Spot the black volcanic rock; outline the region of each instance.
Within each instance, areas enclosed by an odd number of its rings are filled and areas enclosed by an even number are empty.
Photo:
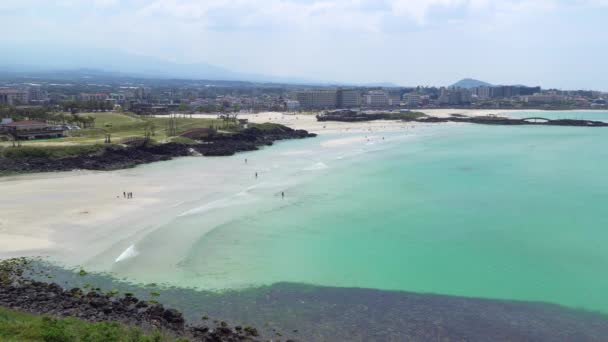
[[[212,328],[200,326],[186,326],[182,313],[174,309],[165,309],[162,304],[148,303],[139,300],[131,295],[126,295],[122,298],[117,298],[116,294],[91,291],[85,294],[83,290],[75,288],[70,290],[65,290],[56,284],[34,281],[23,277],[18,269],[25,265],[17,259],[0,262],[0,306],[35,314],[42,314],[60,317],[70,316],[93,322],[110,321],[120,322],[127,325],[138,326],[144,329],[159,329],[176,336],[185,337],[193,341],[255,341],[254,336],[230,327],[224,323],[219,326]]]
[[[276,141],[290,139],[299,139],[317,136],[302,130],[296,130],[283,126],[276,125],[274,128],[262,130],[255,127],[249,128],[237,133],[216,135],[207,138],[199,144],[189,145],[176,143],[156,144],[148,144],[129,146],[112,145],[105,148],[104,152],[100,154],[55,159],[38,157],[12,158],[0,157],[0,173],[18,173],[68,171],[80,169],[105,171],[128,168],[143,164],[169,160],[175,157],[180,157],[192,155],[192,150],[206,156],[229,156],[239,152],[258,150],[259,146],[271,145]]]

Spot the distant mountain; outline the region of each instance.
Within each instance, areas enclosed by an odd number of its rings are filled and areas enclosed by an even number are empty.
[[[361,84],[358,86],[367,87],[378,87],[391,88],[395,88],[400,87],[400,86],[394,83],[388,82],[379,82],[375,83],[367,83]]]
[[[486,86],[492,86],[492,84],[482,81],[469,78],[468,78],[461,80],[452,85],[452,87],[456,87],[469,89],[477,87]]]
[[[116,50],[102,49],[78,49],[65,47],[18,44],[13,44],[0,54],[0,72],[17,72],[21,73],[36,72],[54,72],[58,70],[102,70],[106,73],[114,73],[138,77],[188,79],[265,82],[280,83],[325,85],[329,82],[318,81],[295,77],[286,77],[237,72],[225,68],[203,63],[189,64],[181,64],[152,57],[137,55]]]

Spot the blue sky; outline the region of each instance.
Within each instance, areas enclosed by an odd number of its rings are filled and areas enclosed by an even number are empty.
[[[0,40],[5,46],[21,45],[40,46],[52,45],[81,49],[100,49],[158,58],[179,63],[207,63],[242,72],[344,82],[392,82],[402,85],[447,85],[465,77],[473,77],[497,84],[524,84],[548,87],[608,90],[608,0],[504,0],[500,1],[480,0],[53,0],[0,0],[0,27],[5,33]],[[52,58],[52,50],[41,49],[41,56]],[[7,52],[19,60],[19,48]]]

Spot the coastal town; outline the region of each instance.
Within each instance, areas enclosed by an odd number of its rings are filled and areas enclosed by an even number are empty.
[[[225,118],[242,114],[241,118],[264,112],[316,114],[322,111],[346,110],[358,113],[403,113],[444,109],[479,110],[569,110],[578,109],[591,110],[608,108],[608,93],[588,90],[562,90],[516,85],[494,85],[466,78],[449,87],[400,87],[392,85],[381,87],[359,86],[302,85],[223,81],[152,79],[89,74],[85,71],[75,71],[56,76],[30,76],[12,77],[5,75],[0,80],[0,141],[11,141],[17,146],[19,141],[83,136],[80,130],[96,128],[99,134],[103,133],[105,142],[111,142],[111,122],[106,122],[101,133],[95,113],[123,113],[137,117],[170,117],[174,115],[214,115]],[[149,127],[147,132],[136,135],[151,135],[156,128],[178,135],[171,123],[163,122],[161,127]],[[210,127],[188,126],[190,130]],[[246,123],[247,119],[241,119],[241,124]]]
[[[608,19],[608,0],[69,0],[0,0],[0,24],[4,29],[0,67],[0,342],[214,342],[571,341],[608,342],[608,217],[605,213],[608,199],[608,72],[608,35],[602,33]]]
[[[121,110],[141,114],[167,114],[173,112],[203,113],[280,111],[291,112],[331,109],[356,109],[408,110],[442,108],[501,109],[607,109],[608,93],[590,90],[572,90],[546,89],[540,86],[504,85],[492,85],[477,80],[466,79],[449,86],[427,86],[403,87],[389,84],[385,86],[305,85],[199,80],[141,79],[117,76],[96,78],[75,72],[61,78],[47,76],[27,77],[0,77],[0,115],[4,118],[11,107],[33,111],[40,107],[59,111],[76,112]]]

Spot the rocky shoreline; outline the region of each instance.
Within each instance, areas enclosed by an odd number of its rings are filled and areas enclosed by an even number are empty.
[[[0,157],[0,174],[66,171],[82,169],[89,170],[113,170],[129,168],[142,164],[168,160],[177,157],[194,155],[213,156],[229,156],[239,152],[258,150],[260,146],[271,146],[275,141],[291,139],[300,139],[317,136],[304,130],[295,130],[279,124],[270,129],[249,128],[235,134],[221,134],[210,136],[195,144],[168,143],[162,144],[139,144],[130,146],[112,145],[105,148],[102,153],[55,159],[40,157],[30,157],[10,158]]]
[[[430,123],[445,123],[449,122],[481,124],[488,125],[506,125],[510,126],[521,125],[569,126],[578,127],[608,127],[608,123],[601,121],[566,119],[558,119],[554,120],[540,117],[536,117],[517,119],[491,115],[487,116],[476,116],[471,117],[462,115],[453,115],[449,117],[437,117],[425,115],[408,115],[408,113],[395,114],[389,113],[367,114],[348,110],[342,111],[329,112],[316,116],[317,120],[321,122],[329,121],[342,122],[364,122],[382,120],[399,120],[405,122]]]
[[[92,322],[102,322],[106,321],[119,322],[129,326],[136,326],[148,331],[158,330],[177,337],[183,337],[193,341],[258,341],[259,334],[256,328],[236,326],[232,329],[226,322],[212,321],[214,326],[192,325],[187,325],[181,312],[174,309],[168,309],[159,304],[152,301],[143,301],[127,293],[121,296],[113,293],[104,293],[97,289],[84,290],[79,288],[67,290],[54,283],[47,283],[29,279],[22,275],[28,264],[26,258],[5,260],[0,263],[0,306],[24,312],[55,317],[73,317]]]

